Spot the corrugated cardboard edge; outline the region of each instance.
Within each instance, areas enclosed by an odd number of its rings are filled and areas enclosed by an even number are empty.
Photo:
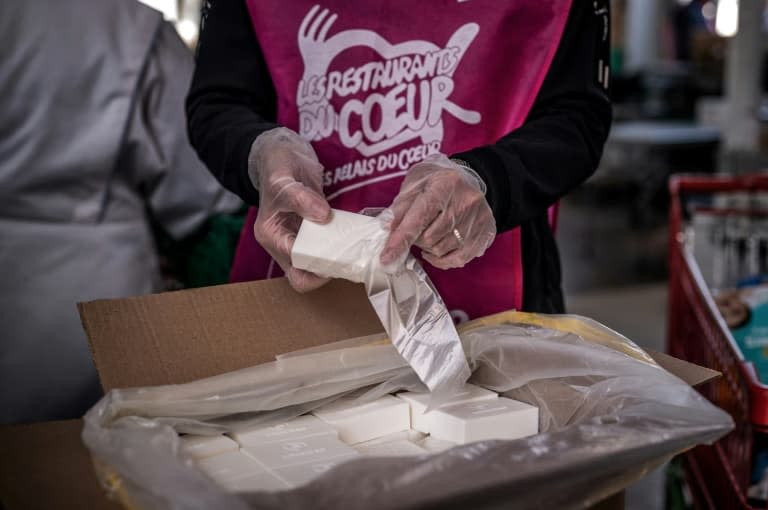
[[[182,383],[270,361],[278,354],[345,339],[369,335],[383,331],[361,285],[336,280],[313,293],[300,294],[292,290],[284,278],[270,280],[233,284],[163,293],[130,298],[91,301],[77,305],[104,391],[114,388]]]
[[[697,386],[708,382],[721,376],[720,372],[679,359],[658,351],[646,349],[647,353],[663,368],[679,378],[691,386]]]

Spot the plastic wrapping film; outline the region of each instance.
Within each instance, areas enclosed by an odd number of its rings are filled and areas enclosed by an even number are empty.
[[[686,383],[657,366],[639,347],[591,321],[572,316],[550,317],[512,313],[495,318],[496,325],[473,325],[460,335],[473,373],[469,381],[540,407],[540,435],[514,441],[484,441],[455,447],[439,454],[398,458],[361,458],[342,464],[307,485],[285,492],[249,494],[238,498],[217,488],[180,455],[177,432],[221,432],[260,422],[269,423],[285,420],[341,395],[356,392],[362,401],[397,389],[426,390],[417,376],[385,339],[375,337],[347,341],[283,356],[275,362],[182,385],[112,391],[85,416],[84,441],[94,455],[117,473],[136,508],[200,509],[205,508],[361,508],[372,509],[440,507],[475,508],[586,508],[637,479],[674,454],[700,443],[712,442],[733,428],[731,417],[705,400]],[[582,335],[540,326],[541,321],[552,327],[578,324]]]
[[[401,261],[385,267],[380,264],[379,257],[389,234],[388,226],[392,220],[392,213],[387,209],[376,217],[334,210],[334,217],[329,225],[321,225],[303,220],[292,254],[293,266],[325,277],[342,278],[364,284],[371,304],[394,345],[433,394],[429,406],[434,407],[447,400],[464,385],[470,373],[453,320],[442,299],[418,261],[409,253]]]

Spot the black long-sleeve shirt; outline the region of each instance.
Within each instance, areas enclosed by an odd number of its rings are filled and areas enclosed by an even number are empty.
[[[546,212],[559,198],[585,180],[597,167],[611,123],[611,106],[608,96],[609,25],[608,0],[593,2],[574,0],[560,45],[532,108],[523,125],[493,144],[452,155],[468,162],[488,185],[487,198],[500,233],[520,226],[522,233],[524,289],[523,308],[530,311],[557,312],[564,310],[560,281],[560,261]],[[195,74],[187,101],[189,136],[200,157],[223,185],[252,205],[258,205],[258,193],[248,177],[248,156],[253,141],[262,132],[276,127],[276,93],[252,27],[244,0],[209,0],[204,14]]]

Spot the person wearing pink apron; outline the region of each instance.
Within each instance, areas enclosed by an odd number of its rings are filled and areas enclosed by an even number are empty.
[[[341,1],[210,0],[204,9],[196,70],[187,103],[190,140],[200,156],[221,183],[252,205],[232,267],[233,282],[287,276],[293,282],[307,275],[308,289],[323,282],[292,268],[285,255],[302,216],[310,217],[312,206],[323,218],[331,207],[355,212],[372,208],[392,208],[396,215],[390,239],[401,252],[411,247],[417,257],[423,251],[424,266],[457,322],[509,309],[549,312],[564,312],[558,254],[550,224],[552,208],[563,195],[586,179],[596,169],[610,125],[609,12],[608,1],[528,0]],[[297,191],[312,197],[294,208],[279,201],[295,202]],[[442,238],[427,242],[430,233],[439,230]],[[415,226],[419,211],[426,211],[422,225]],[[467,202],[475,207],[467,220]]]

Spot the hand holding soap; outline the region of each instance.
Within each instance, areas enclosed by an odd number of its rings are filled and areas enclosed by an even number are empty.
[[[333,209],[330,223],[322,224],[305,219],[301,224],[291,252],[291,262],[293,266],[322,276],[343,278],[355,282],[365,283],[379,271],[380,265],[378,260],[383,238],[380,234],[383,230],[378,218]]]
[[[326,222],[330,214],[330,207],[323,194],[322,183],[323,169],[312,146],[297,133],[284,127],[278,127],[260,134],[253,143],[249,154],[248,171],[255,188],[259,191],[259,210],[253,229],[256,240],[273,258],[282,269],[292,286],[299,291],[310,291],[328,281],[291,265],[290,252],[296,230],[296,217],[307,218],[320,222]]]

